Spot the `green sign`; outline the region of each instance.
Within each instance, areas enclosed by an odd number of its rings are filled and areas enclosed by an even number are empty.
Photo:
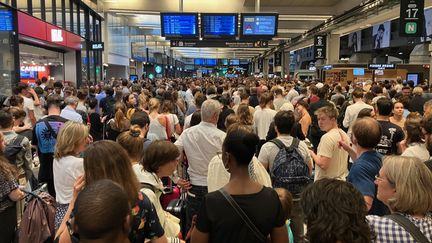
[[[405,33],[408,34],[413,34],[417,33],[417,23],[415,22],[407,22],[405,25]]]

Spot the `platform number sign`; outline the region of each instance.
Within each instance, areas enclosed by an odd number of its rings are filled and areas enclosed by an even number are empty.
[[[314,59],[326,59],[326,35],[316,35],[314,41]]]
[[[405,37],[423,37],[424,21],[424,0],[401,0],[400,9],[400,22],[399,35]]]

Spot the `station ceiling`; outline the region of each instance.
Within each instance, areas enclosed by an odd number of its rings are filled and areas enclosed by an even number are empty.
[[[278,31],[278,36],[269,42],[269,48],[252,49],[236,48],[229,49],[225,48],[173,48],[176,56],[182,56],[188,58],[244,58],[248,59],[260,55],[268,49],[278,45],[300,35],[314,27],[324,22],[328,18],[341,14],[350,9],[361,4],[363,0],[261,0],[259,8],[260,12],[275,12],[279,13]],[[169,42],[160,36],[160,27],[159,12],[176,12],[180,10],[180,1],[170,0],[105,0],[103,3],[103,11],[127,18],[129,26],[138,26],[141,30],[139,34],[141,38],[144,36],[145,40],[145,45],[150,48],[155,47],[164,47],[169,49]],[[220,13],[230,13],[255,12],[256,8],[256,0],[183,0],[183,12]]]

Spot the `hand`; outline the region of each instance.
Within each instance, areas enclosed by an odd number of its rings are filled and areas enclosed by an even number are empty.
[[[33,95],[36,95],[36,93],[33,88],[30,87],[26,90]]]
[[[177,183],[178,186],[184,189],[188,190],[192,188],[192,187],[189,181],[184,179],[179,179]]]
[[[339,146],[339,148],[341,148],[348,152],[352,149],[351,148],[350,144],[346,143],[344,140],[340,140],[338,144]]]
[[[108,116],[104,116],[103,118],[102,116],[101,122],[104,123],[106,121],[107,117]]]
[[[87,138],[87,144],[90,144],[94,142],[94,141],[93,137],[89,134]]]

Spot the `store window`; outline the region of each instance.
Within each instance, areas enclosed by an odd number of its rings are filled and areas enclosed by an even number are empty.
[[[32,2],[33,16],[38,18],[41,19],[42,19],[41,2],[45,0],[33,0]]]
[[[45,21],[49,23],[53,23],[53,0],[45,0],[45,14],[46,18]]]
[[[89,36],[91,41],[95,40],[94,39],[93,35],[94,31],[93,30],[94,26],[93,21],[93,17],[90,13],[89,15]]]
[[[86,36],[85,37],[86,31],[85,24],[86,20],[85,15],[85,11],[84,9],[80,7],[80,32],[79,32],[82,37],[85,38]]]
[[[62,6],[62,0],[55,0],[56,2],[56,25],[60,27],[64,26],[63,25],[63,23],[64,19],[63,21]]]
[[[75,34],[79,34],[79,22],[78,7],[76,3],[74,2],[72,2],[73,18],[73,31]]]
[[[28,12],[28,9],[27,0],[17,0],[17,8],[22,11],[24,12]]]
[[[71,23],[71,16],[70,12],[71,14],[70,8],[71,10],[70,0],[65,0],[65,24],[66,30],[71,31],[72,31],[71,26],[72,28]]]

